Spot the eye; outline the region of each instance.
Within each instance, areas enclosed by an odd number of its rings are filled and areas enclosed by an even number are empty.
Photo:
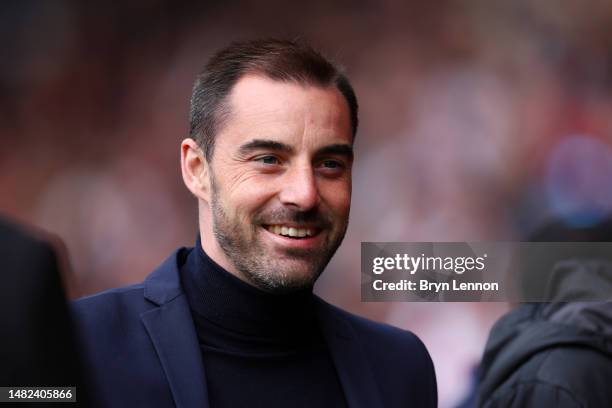
[[[265,155],[267,156],[262,156],[256,159],[255,160],[263,164],[268,165],[275,165],[280,164],[280,162],[278,158],[274,156],[270,155]]]
[[[325,168],[330,169],[337,169],[342,167],[342,163],[339,162],[335,160],[326,160],[322,162],[322,166]]]
[[[318,167],[319,171],[323,176],[328,177],[334,178],[339,177],[346,173],[347,169],[347,166],[344,161],[339,160],[335,159],[324,159],[319,162]]]

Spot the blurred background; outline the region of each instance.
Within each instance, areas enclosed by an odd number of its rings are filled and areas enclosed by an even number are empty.
[[[469,389],[473,367],[479,361],[490,326],[509,307],[501,303],[360,303],[360,241],[456,241],[519,240],[549,218],[560,218],[569,225],[586,226],[597,224],[612,205],[612,1],[572,1],[485,0],[420,2],[394,0],[314,1],[291,4],[284,1],[218,1],[179,2],[167,0],[87,2],[83,1],[3,1],[0,6],[0,32],[4,38],[0,53],[0,212],[57,234],[66,242],[74,271],[67,283],[71,298],[140,281],[176,247],[193,245],[196,234],[197,205],[181,182],[178,145],[188,132],[189,101],[193,79],[210,55],[233,40],[269,37],[303,38],[345,67],[359,97],[361,126],[357,137],[351,222],[345,242],[317,285],[318,294],[348,310],[415,331],[430,349],[437,371],[441,407],[454,407]]]

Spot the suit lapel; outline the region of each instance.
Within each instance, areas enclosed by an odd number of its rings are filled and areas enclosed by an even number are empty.
[[[185,297],[181,296],[166,304],[142,314],[141,318],[150,336],[168,380],[176,406],[180,408],[201,407],[208,407],[208,400],[201,353]]]
[[[185,254],[184,250],[179,250],[171,255],[164,263],[145,280],[145,298],[159,306],[142,314],[141,318],[155,348],[168,381],[177,408],[208,407],[208,395],[202,358],[189,307],[180,285],[178,269],[178,259]],[[355,331],[337,309],[321,300],[317,304],[318,318],[348,404],[349,408],[379,408],[383,407],[379,388],[364,350]]]
[[[341,317],[333,307],[322,301],[318,303],[319,320],[341,383],[349,408],[378,408],[383,406],[381,399],[379,388],[364,350],[354,330],[345,319]]]
[[[145,281],[145,297],[150,301],[156,303],[157,307],[141,314],[142,321],[151,339],[167,378],[175,403],[178,408],[208,407],[208,396],[201,352],[188,304],[180,286],[177,263],[180,252],[175,252],[155,271]]]

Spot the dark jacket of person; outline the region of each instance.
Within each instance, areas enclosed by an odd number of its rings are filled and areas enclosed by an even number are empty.
[[[605,262],[579,262],[567,261],[555,269],[550,288],[553,292],[554,303],[524,304],[499,320],[491,331],[481,366],[479,394],[479,406],[490,408],[499,407],[612,407],[612,302],[570,302],[590,292],[598,293],[598,297],[612,293],[612,264]]]
[[[76,403],[66,403],[66,406],[91,406],[87,397],[86,383],[81,366],[66,297],[64,293],[60,267],[60,255],[48,240],[61,245],[58,239],[0,216],[0,387],[30,387],[37,386],[76,387]],[[42,406],[41,402],[21,402],[15,406]]]
[[[208,407],[206,380],[199,344],[189,306],[179,278],[179,270],[188,251],[184,248],[176,251],[141,284],[109,291],[79,300],[73,306],[79,330],[93,374],[96,396],[102,406],[119,407]],[[435,407],[437,403],[436,381],[432,361],[422,342],[412,333],[356,316],[335,307],[317,298],[317,315],[343,390],[349,408]]]

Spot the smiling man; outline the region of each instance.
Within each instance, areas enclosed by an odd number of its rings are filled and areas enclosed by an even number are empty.
[[[192,131],[192,137],[182,142],[182,167],[185,184],[199,200],[200,228],[204,251],[223,268],[256,287],[271,292],[287,292],[311,287],[342,241],[348,222],[351,188],[352,143],[353,135],[349,105],[341,91],[322,82],[332,80],[331,66],[328,77],[318,79],[321,83],[314,86],[294,80],[282,82],[254,72],[248,72],[238,80],[224,103],[227,115],[205,153],[199,147],[206,144],[197,126]],[[210,78],[203,78],[199,85],[205,87]],[[355,110],[354,96],[351,91],[349,98]]]
[[[77,301],[74,308],[102,406],[193,407],[436,407],[436,387],[433,366],[425,347],[412,333],[356,317],[329,304],[312,293],[313,286],[342,241],[347,228],[350,208],[353,144],[357,128],[357,101],[350,83],[337,67],[306,45],[288,41],[268,40],[233,44],[213,56],[195,83],[192,100],[190,137],[181,142],[181,167],[184,184],[198,200],[200,232],[194,248],[180,248],[140,285],[112,290]]]

